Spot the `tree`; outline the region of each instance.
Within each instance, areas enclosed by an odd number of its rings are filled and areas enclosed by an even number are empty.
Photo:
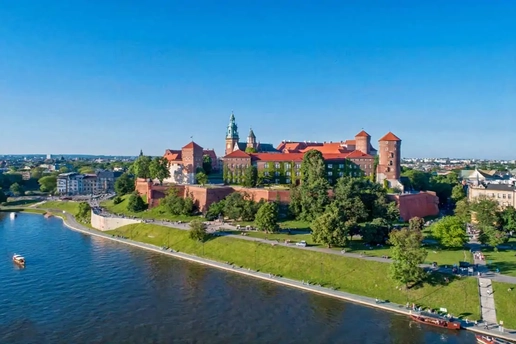
[[[44,169],[40,167],[36,167],[31,170],[30,173],[31,178],[38,179],[39,179],[44,176],[43,175]]]
[[[460,200],[456,202],[454,213],[461,221],[465,223],[469,223],[471,220],[471,215],[470,204],[467,198]]]
[[[62,173],[66,173],[70,172],[70,170],[67,166],[63,166],[59,168],[59,172]]]
[[[20,184],[16,183],[13,183],[10,187],[10,191],[16,196],[22,195],[24,192],[23,188]]]
[[[143,200],[137,192],[133,192],[129,197],[127,205],[127,210],[131,211],[132,212],[140,212],[146,209],[147,206]]]
[[[115,191],[119,196],[131,193],[135,190],[135,183],[133,178],[126,173],[123,173],[120,177],[116,179],[114,186]]]
[[[271,232],[275,232],[277,228],[278,210],[278,205],[274,202],[268,202],[262,204],[258,210],[256,214],[255,221],[256,225],[259,229],[263,230],[267,233]]]
[[[168,167],[168,161],[166,158],[162,157],[156,157],[150,161],[148,169],[149,169],[149,174],[151,179],[156,179],[160,182],[160,186],[162,184],[163,180],[170,177],[170,171]]]
[[[206,211],[205,217],[208,221],[212,221],[219,218],[219,216],[224,215],[224,210],[225,202],[226,201],[222,200],[221,201],[212,203],[209,207],[207,213]]]
[[[202,185],[203,185],[207,184],[208,180],[208,177],[206,173],[202,171],[201,171],[197,173],[195,177],[198,183]]]
[[[345,231],[344,224],[341,218],[335,208],[330,208],[324,213],[318,216],[311,224],[312,234],[312,239],[317,243],[322,243],[326,245],[330,248],[333,246],[342,245],[345,243],[347,234]]]
[[[451,199],[456,203],[466,197],[466,194],[464,190],[464,186],[460,184],[458,184],[453,187],[451,195]]]
[[[494,200],[490,199],[486,197],[482,197],[476,199],[470,206],[471,211],[475,212],[476,218],[480,227],[485,226],[493,226],[498,227],[502,225],[501,213],[499,210],[499,204]]]
[[[387,241],[390,230],[389,224],[386,220],[381,218],[378,218],[362,226],[361,233],[362,239],[365,243],[373,245],[376,244],[383,244]]]
[[[328,180],[327,181],[326,167],[322,153],[316,150],[309,150],[303,157],[301,168],[301,184],[291,192],[291,198],[290,211],[294,214],[301,220],[312,221],[320,215],[324,213],[326,207],[330,202],[328,191],[330,187]]]
[[[212,171],[212,158],[208,155],[204,155],[203,158],[202,168],[207,175],[210,175]]]
[[[55,176],[44,176],[39,179],[38,182],[40,186],[40,190],[43,192],[52,192],[56,189],[57,185],[57,177]]]
[[[258,172],[256,166],[249,165],[244,171],[242,185],[249,188],[254,187],[257,185],[258,177]]]
[[[402,283],[409,288],[409,284],[414,285],[424,280],[425,274],[423,270],[419,265],[423,263],[427,255],[426,251],[421,245],[423,238],[421,231],[415,231],[404,228],[404,229],[392,231],[389,236],[389,241],[391,245],[391,249],[393,262],[389,268],[390,277],[393,279]]]
[[[253,147],[246,147],[245,152],[246,153],[248,154],[257,153],[257,150]]]
[[[433,236],[437,239],[442,246],[454,248],[459,248],[464,246],[468,242],[468,237],[466,231],[465,224],[459,217],[455,216],[446,216],[437,222],[433,224],[431,228]]]
[[[502,226],[503,230],[507,232],[511,232],[516,231],[516,209],[513,207],[507,207],[502,211],[501,216],[503,221],[503,225]]]
[[[80,202],[79,205],[77,214],[75,214],[76,217],[80,222],[87,223],[91,221],[91,206],[86,202]]]
[[[495,248],[499,245],[503,244],[503,243],[507,242],[508,238],[506,234],[493,226],[486,225],[481,227],[479,237],[479,241],[483,244],[485,244]]]
[[[84,166],[80,168],[78,172],[82,174],[91,174],[95,173],[95,169],[93,167],[89,166]]]
[[[420,191],[428,190],[430,183],[430,176],[428,173],[421,171],[412,169],[408,169],[402,172],[402,176],[406,177],[409,179],[410,183],[410,187],[415,190],[422,190]]]
[[[6,202],[8,197],[7,197],[3,191],[3,190],[0,189],[0,203],[2,203]]]
[[[203,242],[207,239],[208,235],[207,231],[206,230],[206,226],[201,220],[197,219],[190,221],[190,228],[189,235],[190,239],[198,241]]]
[[[134,162],[131,166],[129,170],[131,174],[135,175],[138,178],[142,178],[147,179],[151,178],[150,170],[151,158],[152,157],[142,155],[141,151],[140,155]]]
[[[176,189],[173,188],[168,191],[167,197],[166,195],[160,202],[160,206],[166,211],[172,215],[191,215],[194,209],[194,203],[192,197],[181,197]]]
[[[409,220],[409,228],[410,230],[421,231],[423,228],[424,224],[424,220],[422,218],[416,217],[414,217]]]

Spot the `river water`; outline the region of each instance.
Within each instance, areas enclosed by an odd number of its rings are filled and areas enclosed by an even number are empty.
[[[475,343],[474,334],[463,331],[456,333],[424,326],[410,321],[407,317],[389,313],[298,290],[285,287],[161,255],[104,239],[85,235],[66,228],[60,219],[46,219],[41,215],[20,214],[12,221],[8,214],[0,213],[0,344],[21,343],[244,343]],[[10,260],[14,253],[23,254],[27,260],[27,266],[21,270]]]

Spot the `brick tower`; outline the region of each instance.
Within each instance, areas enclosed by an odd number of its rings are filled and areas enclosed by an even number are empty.
[[[399,182],[401,171],[401,140],[391,132],[389,132],[379,140],[378,155],[379,153],[379,163],[377,169],[377,182],[382,183],[386,179],[389,183],[389,187],[397,187],[401,183]]]
[[[232,113],[230,117],[230,121],[227,128],[227,132],[225,142],[226,143],[225,148],[225,155],[227,155],[233,152],[235,146],[238,142],[239,138],[238,133],[238,129],[233,112]]]
[[[370,140],[371,142],[371,137],[368,133],[363,130],[361,132],[356,135],[355,136],[355,149],[367,154],[371,154],[370,149],[371,145]]]

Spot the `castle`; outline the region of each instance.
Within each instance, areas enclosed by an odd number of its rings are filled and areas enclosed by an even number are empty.
[[[404,189],[399,180],[401,172],[401,140],[397,136],[390,132],[378,140],[378,151],[371,145],[371,136],[363,130],[357,134],[353,140],[349,140],[337,142],[299,142],[283,141],[275,148],[270,144],[262,144],[257,141],[254,133],[251,128],[246,142],[239,142],[238,128],[236,123],[234,114],[232,112],[225,139],[224,174],[225,182],[229,184],[240,183],[246,168],[252,165],[257,167],[259,173],[272,184],[298,184],[301,176],[300,168],[304,154],[310,150],[317,150],[321,152],[326,163],[327,177],[330,184],[334,184],[338,178],[345,175],[356,177],[362,176],[375,178],[378,183],[386,183],[390,187]]]

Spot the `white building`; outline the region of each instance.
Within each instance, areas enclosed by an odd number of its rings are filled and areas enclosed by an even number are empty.
[[[83,183],[84,175],[74,172],[65,173],[58,175],[57,180],[57,192],[60,194],[75,195],[84,193],[84,187]]]

